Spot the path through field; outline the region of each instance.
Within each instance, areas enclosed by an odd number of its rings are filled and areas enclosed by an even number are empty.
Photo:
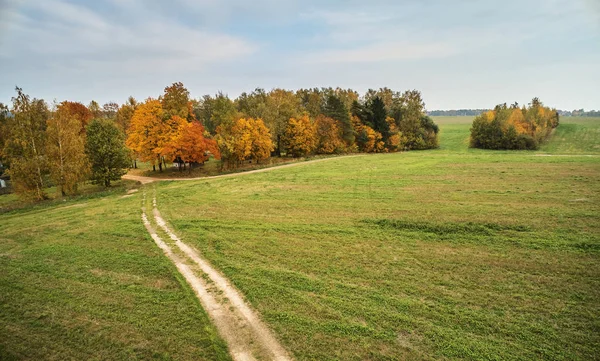
[[[157,245],[174,264],[192,288],[222,337],[228,345],[231,356],[236,361],[266,360],[287,361],[292,359],[255,312],[249,307],[240,294],[223,275],[216,270],[205,260],[201,257],[198,251],[189,246],[178,238],[168,226],[157,207],[156,195],[154,195],[152,205],[154,222],[170,240],[164,241],[154,227],[146,212],[146,193],[143,194],[144,204],[142,208],[142,220],[147,230]]]

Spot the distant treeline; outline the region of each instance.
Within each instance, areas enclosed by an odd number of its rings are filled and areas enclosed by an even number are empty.
[[[489,111],[489,109],[459,109],[457,110],[437,110],[429,111],[427,114],[430,116],[476,116],[484,112]]]
[[[584,117],[600,117],[600,110],[595,110],[585,111],[584,109],[580,109],[578,110],[574,110],[570,111],[560,110],[556,111],[558,112],[560,116]]]
[[[426,113],[430,116],[477,116],[492,109],[459,109],[457,110],[437,110],[429,111]],[[600,117],[600,110],[594,110],[586,111],[583,109],[569,111],[565,110],[556,110],[560,116],[573,117]]]

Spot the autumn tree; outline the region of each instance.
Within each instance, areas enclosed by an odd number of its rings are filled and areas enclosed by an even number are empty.
[[[317,116],[315,120],[316,127],[317,145],[316,152],[319,154],[327,154],[340,153],[344,151],[345,145],[341,136],[341,132],[335,120],[320,114],[322,115]]]
[[[209,138],[207,133],[202,125],[199,121],[193,121],[188,123],[182,123],[180,128],[177,133],[170,142],[169,141],[163,150],[165,154],[168,154],[172,159],[176,159],[180,164],[179,169],[182,170],[182,164],[188,163],[190,172],[192,168],[192,163],[203,163],[209,159],[211,153],[216,159],[220,159],[220,153],[216,141]]]
[[[318,142],[316,125],[311,120],[307,114],[297,118],[290,118],[289,122],[288,122],[284,136],[284,141],[286,152],[294,157],[302,157],[315,151]]]
[[[86,106],[79,102],[63,101],[61,104],[63,111],[79,121],[80,126],[79,127],[81,134],[85,134],[85,130],[89,122],[94,116],[94,114]]]
[[[46,152],[50,174],[52,180],[62,195],[72,194],[76,192],[78,183],[84,180],[88,174],[89,166],[88,160],[85,154],[84,143],[84,138],[80,131],[80,120],[75,117],[70,111],[68,104],[62,103],[57,106],[52,114],[47,120],[46,141]]]
[[[47,172],[47,164],[45,154],[46,144],[46,129],[49,112],[46,104],[43,100],[32,99],[23,92],[21,88],[16,87],[17,96],[12,98],[11,116],[7,117],[4,129],[8,130],[4,145],[3,157],[7,159],[10,166],[9,173],[16,193],[23,197],[40,200],[46,198],[44,177]]]
[[[164,161],[163,156],[164,154],[163,149],[176,135],[181,125],[187,121],[177,116],[169,118],[165,118],[161,102],[150,98],[144,103],[138,106],[133,115],[129,129],[126,143],[128,147],[144,161],[150,162],[154,166],[154,170],[157,163],[161,172],[162,170]]]
[[[273,148],[273,144],[269,130],[261,119],[245,118],[239,118],[232,123],[218,126],[216,140],[220,151],[224,166],[231,167],[238,167],[244,160],[253,159],[260,163],[263,160],[268,159]]]
[[[91,172],[91,178],[94,183],[109,187],[112,181],[119,180],[122,175],[126,173],[129,162],[128,151],[124,144],[124,135],[120,130],[115,123],[107,119],[94,119],[88,126],[85,147],[85,152],[90,162]]]

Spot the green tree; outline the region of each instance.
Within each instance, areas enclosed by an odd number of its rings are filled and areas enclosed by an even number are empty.
[[[190,112],[189,102],[190,102],[189,92],[180,81],[171,85],[172,86],[165,87],[164,94],[161,99],[164,115],[166,119],[176,116],[191,121],[190,116],[193,116],[193,112]]]
[[[112,181],[119,180],[122,175],[126,173],[126,170],[129,164],[129,158],[128,151],[124,144],[125,136],[112,121],[104,119],[95,119],[87,126],[87,136],[85,146],[85,151],[89,159],[91,167],[91,178],[94,183],[103,185],[108,188]]]

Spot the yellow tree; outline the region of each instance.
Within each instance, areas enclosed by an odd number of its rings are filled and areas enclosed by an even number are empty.
[[[53,181],[58,187],[62,195],[73,194],[77,189],[77,184],[85,179],[89,172],[89,163],[85,154],[84,143],[84,137],[80,132],[80,120],[71,113],[68,105],[62,103],[56,107],[52,115],[47,122],[47,130],[46,153],[51,177]]]
[[[251,137],[252,141],[251,153],[251,157],[257,161],[258,163],[269,158],[274,148],[274,143],[273,143],[270,131],[264,123],[262,119],[257,119],[249,118],[248,121],[250,124]]]
[[[44,188],[45,186],[44,177],[47,169],[45,151],[46,134],[45,130],[48,117],[48,111],[46,103],[42,100],[32,99],[17,87],[17,96],[12,98],[13,105],[10,111],[13,116],[7,117],[4,129],[9,133],[6,137],[2,157],[9,162],[10,166],[8,173],[11,177],[16,193],[23,197],[39,200],[47,198]]]
[[[240,118],[228,125],[222,125],[217,128],[217,134],[216,138],[224,163],[228,166],[239,166],[240,163],[248,159],[254,159],[258,162],[268,158],[273,148],[273,144],[269,130],[261,119],[245,118]]]
[[[289,119],[284,136],[284,143],[286,147],[286,151],[294,157],[300,157],[311,153],[317,148],[317,131],[316,126],[310,119],[306,114],[297,118],[293,117]]]
[[[141,160],[150,162],[155,167],[157,163],[162,172],[163,158],[163,149],[176,135],[181,126],[186,120],[180,117],[176,116],[166,119],[164,117],[162,106],[160,100],[148,99],[146,102],[138,106],[133,115],[129,129],[126,144]]]
[[[316,152],[320,154],[326,154],[339,153],[343,151],[345,147],[345,144],[341,136],[341,131],[337,125],[337,121],[329,117],[319,114],[315,120],[316,126],[316,131],[318,142]]]

